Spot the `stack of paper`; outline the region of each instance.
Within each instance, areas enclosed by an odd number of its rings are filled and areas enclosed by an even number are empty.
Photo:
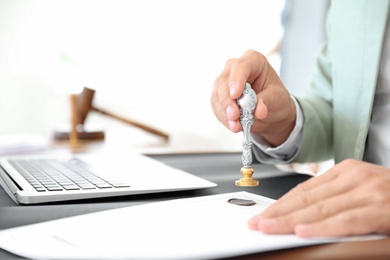
[[[28,258],[49,259],[205,259],[229,257],[278,249],[341,241],[348,239],[302,239],[292,235],[267,235],[257,231],[250,230],[247,225],[248,218],[262,211],[274,201],[270,199],[246,192],[224,194],[152,203],[73,217],[1,231],[0,236],[0,247],[11,252]],[[252,206],[240,206],[227,202],[232,198],[239,198],[253,200],[257,203]],[[378,236],[364,236],[350,239],[374,239]]]

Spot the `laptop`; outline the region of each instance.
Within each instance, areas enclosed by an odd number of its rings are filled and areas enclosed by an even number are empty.
[[[18,204],[39,204],[43,203],[107,197],[177,191],[202,189],[216,187],[217,184],[184,171],[169,166],[149,157],[135,153],[125,154],[118,154],[90,153],[92,154],[68,155],[31,155],[4,157],[0,158],[0,184],[13,200]]]

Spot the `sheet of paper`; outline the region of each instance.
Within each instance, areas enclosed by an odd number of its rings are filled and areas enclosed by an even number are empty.
[[[27,133],[14,133],[10,134],[0,134],[0,156],[7,155],[25,154],[33,152],[42,151],[49,147],[49,139],[37,134]]]
[[[245,192],[230,193],[153,203],[106,211],[52,221],[5,230],[0,232],[0,247],[11,252],[28,258],[47,259],[205,259],[229,257],[272,250],[355,239],[377,239],[381,236],[371,236],[353,237],[341,239],[302,239],[292,235],[267,235],[260,232],[250,230],[247,226],[247,219],[260,212],[275,201],[268,198]],[[257,203],[252,206],[239,206],[227,202],[232,198],[239,198],[253,200]]]

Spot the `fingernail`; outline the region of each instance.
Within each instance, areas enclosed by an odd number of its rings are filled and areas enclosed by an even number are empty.
[[[235,82],[231,82],[229,85],[229,88],[230,94],[233,98],[234,97],[236,92],[237,92],[237,88],[238,88],[237,84]]]

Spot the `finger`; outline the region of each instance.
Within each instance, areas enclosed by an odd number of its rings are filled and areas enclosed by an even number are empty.
[[[287,233],[296,232],[302,236],[315,236],[323,234],[328,227],[319,225],[318,230],[315,225],[317,223],[324,223],[328,219],[332,219],[341,214],[349,221],[358,225],[357,234],[362,234],[368,231],[359,226],[365,226],[367,221],[370,222],[370,217],[364,218],[362,223],[357,220],[355,222],[353,214],[350,218],[347,212],[354,212],[359,210],[360,214],[375,214],[372,219],[374,223],[376,218],[378,220],[375,225],[370,225],[369,232],[386,233],[390,232],[390,209],[388,201],[388,187],[386,183],[387,176],[382,174],[378,174],[377,170],[384,168],[373,167],[369,168],[367,163],[362,163],[356,167],[351,167],[352,161],[347,161],[336,167],[342,172],[345,171],[340,177],[322,186],[327,188],[330,192],[322,194],[329,196],[313,203],[308,203],[308,206],[297,209],[289,213],[275,217],[271,217],[265,218],[261,215],[256,216],[249,221],[249,226],[253,229],[257,229],[267,233]],[[353,225],[349,228],[339,230],[340,234],[330,230],[328,235],[343,235],[356,234],[350,232],[354,232]],[[344,189],[339,190],[339,195],[334,196],[334,191],[343,185],[349,192],[340,192]],[[312,189],[308,192],[318,193],[323,193],[317,189]],[[373,174],[367,174],[367,169],[374,170]],[[294,199],[290,199],[283,203],[292,202],[295,204]],[[363,211],[366,207],[371,207],[371,211]],[[344,226],[341,221],[340,227]]]
[[[239,110],[238,106],[234,100],[230,96],[229,90],[227,84],[227,76],[230,66],[231,61],[228,61],[226,66],[224,70],[221,74],[214,82],[212,94],[210,99],[212,108],[214,113],[219,121],[234,132],[238,132],[242,126],[239,123],[238,126],[236,121],[240,120],[239,119]]]
[[[277,146],[283,143],[289,136],[295,125],[296,117],[296,111],[295,104],[287,90],[282,85],[276,84],[277,85],[272,84],[264,87],[264,89],[257,95],[259,100],[262,100],[263,104],[258,103],[255,110],[255,120],[253,126],[252,124],[251,132],[257,134],[261,134],[266,141],[272,146]]]
[[[344,195],[348,192],[352,190],[354,186],[353,182],[346,182],[342,183],[335,181],[315,188],[303,193],[297,195],[288,200],[278,201],[269,207],[262,213],[262,217],[267,218],[271,218],[283,216],[291,213],[311,206],[317,203],[328,203],[329,199],[336,197],[341,194]],[[348,201],[348,197],[344,198]],[[321,204],[317,206],[322,206]]]
[[[301,194],[303,194],[311,190],[323,185],[326,185],[332,181],[336,180],[339,176],[338,168],[334,167],[333,168],[329,170],[323,174],[319,176],[313,177],[308,180],[304,182],[299,184],[284,195],[279,199],[278,198],[278,202],[286,201],[292,198]]]
[[[353,192],[348,192],[328,199],[322,200],[303,208],[291,212],[286,214],[268,218],[261,215],[256,218],[257,223],[251,223],[252,229],[257,229],[265,233],[280,234],[292,233],[297,225],[305,223],[311,223],[320,221],[331,217],[337,215],[341,212],[352,210],[356,208],[366,207],[368,205],[372,205],[372,201],[365,199],[368,197],[363,193],[357,194]]]
[[[295,196],[306,192],[319,186],[324,185],[328,183],[337,179],[340,183],[353,182],[362,182],[366,179],[371,179],[370,176],[367,176],[365,166],[368,164],[363,162],[349,159],[350,160],[345,160],[337,164],[330,169],[324,173],[318,176],[313,177],[305,182],[299,184],[294,188],[280,198],[278,201],[282,201],[287,200]],[[374,166],[370,168],[371,172],[374,168],[377,172],[381,172],[382,168],[378,166]],[[359,178],[355,178],[359,175]]]
[[[240,97],[244,89],[246,82],[251,83],[253,89],[257,92],[261,91],[261,87],[264,83],[266,77],[265,76],[260,79],[258,79],[262,72],[265,66],[266,62],[266,58],[261,54],[255,51],[250,50],[243,55],[232,63],[228,80],[228,84],[230,89],[230,94],[233,99],[236,99]]]
[[[336,237],[354,235],[360,235],[376,233],[384,234],[389,232],[388,224],[390,212],[374,206],[369,206],[361,208],[357,208],[347,211],[342,212],[329,218],[316,222],[308,224],[297,225],[294,230],[295,234],[301,237]]]
[[[241,131],[242,131],[242,127],[240,122],[239,121],[235,121],[229,120],[228,122],[228,126],[231,132],[232,131],[233,133],[237,133]]]
[[[286,119],[288,119],[290,115],[295,114],[295,104],[291,97],[290,93],[281,85],[271,84],[264,87],[261,92],[257,93],[258,100],[262,100],[267,109],[269,115],[267,119],[262,122],[266,123],[277,123],[282,122]],[[259,118],[261,117],[260,113],[263,112],[259,110],[255,110],[255,117]],[[295,122],[295,117],[290,120],[294,119]]]

